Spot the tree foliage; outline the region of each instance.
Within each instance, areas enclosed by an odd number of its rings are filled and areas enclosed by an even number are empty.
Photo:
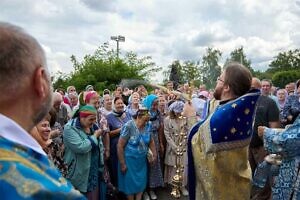
[[[273,75],[272,80],[273,84],[278,87],[283,88],[285,87],[285,85],[291,82],[296,82],[294,81],[300,79],[300,71],[298,70],[291,70],[289,71],[281,71],[277,72]]]
[[[170,73],[169,77],[169,81],[173,81],[174,85],[174,88],[177,88],[178,84],[182,82],[182,67],[179,61],[177,60],[175,61],[169,66],[170,70],[169,75]]]
[[[164,76],[165,78],[164,82],[171,81],[173,81],[175,85],[175,89],[179,84],[190,83],[199,80],[201,75],[200,70],[199,64],[191,61],[186,61],[181,63],[179,60],[175,60],[172,64],[168,66],[168,70],[164,72]]]
[[[108,49],[107,45],[102,45],[95,51],[93,55],[86,55],[83,60],[84,61],[79,62],[73,54],[71,57],[71,62],[73,63],[74,71],[69,74],[57,74],[56,80],[54,83],[55,88],[61,87],[65,88],[70,85],[74,85],[78,90],[83,90],[85,86],[90,84],[94,86],[97,90],[102,90],[105,88],[114,89],[115,86],[120,83],[122,79],[146,80],[148,78],[155,72],[157,72],[160,68],[155,65],[150,56],[142,57],[138,57],[138,55],[132,52],[127,52],[123,58],[117,58],[116,51]]]
[[[227,57],[226,63],[225,65],[229,63],[230,62],[236,62],[240,63],[249,69],[252,74],[255,74],[255,72],[251,66],[251,60],[247,58],[244,52],[243,46],[241,46],[241,47],[234,50],[230,53],[230,57],[228,59]]]
[[[300,49],[294,49],[296,50],[291,50],[284,52],[280,52],[270,64],[268,69],[267,72],[275,73],[280,71],[299,70],[300,68]]]
[[[202,57],[202,61],[200,67],[200,71],[202,76],[202,80],[203,82],[209,89],[214,88],[216,83],[217,77],[219,77],[221,73],[221,66],[218,64],[222,54],[220,50],[214,49],[209,47],[208,49],[207,47],[206,54]]]

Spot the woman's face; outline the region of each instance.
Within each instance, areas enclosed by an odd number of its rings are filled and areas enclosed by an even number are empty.
[[[150,120],[150,116],[149,112],[147,112],[145,113],[138,118],[143,121],[145,123],[149,121]]]
[[[112,99],[109,95],[105,95],[104,98],[104,102],[103,102],[105,109],[110,110],[112,109]]]
[[[50,126],[49,121],[44,119],[45,120],[43,120],[39,123],[38,123],[36,127],[40,136],[41,137],[43,141],[47,141],[49,138],[50,133],[51,129]]]
[[[122,87],[117,87],[116,90],[115,94],[122,94],[123,90],[122,91]]]
[[[158,101],[159,103],[158,99],[157,99],[153,101],[151,109],[154,111],[157,111],[158,109]]]
[[[78,104],[78,97],[76,96],[71,96],[70,99],[71,106],[72,105],[74,106]]]
[[[132,103],[135,104],[139,104],[140,100],[140,97],[138,93],[136,92],[132,94]]]
[[[93,95],[89,102],[88,103],[88,104],[94,106],[97,110],[99,108],[100,104],[99,96],[97,95]]]
[[[279,101],[284,101],[285,99],[285,91],[283,90],[278,90],[277,93],[277,97]]]
[[[123,99],[119,99],[115,101],[115,105],[113,106],[115,106],[115,110],[118,112],[120,112],[124,111],[124,104],[122,100]]]
[[[91,128],[92,126],[96,121],[96,115],[94,114],[90,115],[86,116],[88,117],[82,117],[80,118],[80,122],[83,128]]]
[[[166,103],[165,97],[164,96],[160,96],[159,99],[159,107],[164,108]]]

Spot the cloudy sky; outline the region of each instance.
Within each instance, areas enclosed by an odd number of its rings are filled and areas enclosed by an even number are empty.
[[[6,21],[23,27],[39,41],[45,49],[48,60],[48,65],[52,73],[58,71],[69,72],[73,69],[69,58],[72,54],[81,60],[84,55],[92,53],[98,46],[108,41],[111,48],[116,48],[116,42],[110,41],[110,37],[116,35],[122,35],[126,37],[126,42],[120,43],[121,51],[135,51],[140,56],[150,55],[158,66],[168,66],[174,59],[199,61],[208,46],[220,49],[223,53],[223,63],[231,51],[243,45],[246,54],[251,60],[253,69],[265,70],[272,59],[279,52],[300,47],[300,0],[272,0],[268,1],[256,0],[208,0],[204,1],[194,0],[179,1],[171,0],[0,0],[0,21]]]

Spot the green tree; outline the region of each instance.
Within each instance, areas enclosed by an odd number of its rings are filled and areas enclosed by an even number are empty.
[[[277,72],[273,75],[272,80],[273,84],[278,87],[283,88],[285,87],[285,85],[291,82],[295,82],[296,80],[300,79],[300,71],[298,70],[292,70],[288,71],[281,71]]]
[[[284,52],[280,52],[271,63],[270,62],[269,69],[266,71],[273,73],[281,71],[298,70],[300,69],[300,49],[294,49],[296,50],[291,50]]]
[[[206,54],[202,57],[202,61],[200,66],[200,70],[202,75],[202,79],[203,83],[207,86],[208,89],[214,88],[216,84],[217,77],[220,76],[221,72],[221,67],[218,63],[220,59],[222,54],[220,50],[214,49],[210,47],[208,49],[207,47]]]
[[[191,61],[188,61],[184,62],[182,67],[184,79],[186,83],[187,82],[190,83],[200,79],[201,77],[200,68],[199,64]]]
[[[145,80],[160,69],[155,64],[149,56],[143,57],[138,57],[134,52],[129,52],[125,54],[124,58],[117,59],[116,52],[112,50],[108,49],[108,46],[102,45],[91,55],[86,55],[80,63],[73,54],[71,57],[71,60],[73,64],[74,70],[69,74],[60,74],[56,79],[54,83],[54,88],[61,87],[65,88],[69,85],[73,85],[79,90],[83,90],[87,84],[95,85],[93,86],[98,90],[103,90],[104,88],[115,89],[114,87],[121,82],[122,79]]]
[[[182,65],[179,60],[176,60],[172,62],[172,64],[167,67],[167,70],[163,71],[164,80],[163,81],[165,84],[168,81],[173,81],[174,83],[174,88],[175,88],[179,85],[177,84],[182,84],[184,81],[183,76],[183,72]]]
[[[201,79],[200,67],[198,63],[191,61],[184,61],[182,64],[179,60],[175,60],[171,65],[169,65],[167,70],[163,72],[164,76],[164,82],[171,81],[173,81],[175,85],[175,88],[179,85],[177,84],[190,83]]]
[[[237,62],[242,64],[249,69],[252,74],[255,74],[255,72],[251,66],[251,60],[247,58],[244,52],[243,46],[241,46],[241,47],[234,50],[230,53],[230,57],[228,58],[227,59],[225,65],[229,63],[230,62]]]

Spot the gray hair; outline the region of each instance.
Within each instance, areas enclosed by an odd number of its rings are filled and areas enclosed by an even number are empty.
[[[24,80],[29,77],[33,74],[36,68],[41,67],[45,68],[47,73],[47,77],[50,82],[50,78],[46,65],[46,61],[44,52],[42,48],[37,41],[37,40],[25,32],[22,28],[12,25],[8,23],[0,22],[0,86],[0,90],[7,94],[12,93],[16,94],[23,88],[27,86],[24,84]],[[1,99],[5,98],[3,94]]]

